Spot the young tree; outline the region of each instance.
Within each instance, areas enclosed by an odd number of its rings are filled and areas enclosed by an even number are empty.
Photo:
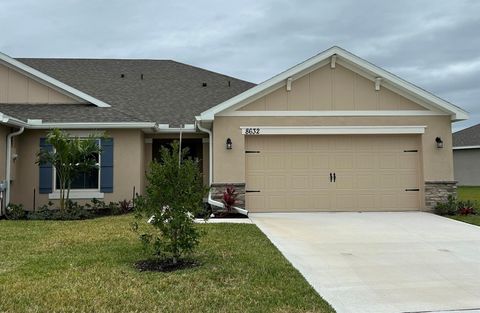
[[[186,157],[188,152],[187,148],[180,150],[178,141],[174,141],[170,148],[162,147],[160,152],[161,160],[150,163],[150,170],[147,176],[147,185],[145,195],[138,198],[135,210],[138,218],[150,218],[150,224],[155,228],[155,232],[141,235],[142,241],[153,248],[154,254],[158,257],[170,257],[173,264],[177,264],[178,260],[185,254],[191,253],[198,244],[198,240],[200,235],[194,224],[194,216],[203,210],[203,198],[209,190],[203,184],[203,180],[199,168],[198,161]]]
[[[44,164],[49,163],[55,168],[57,177],[59,181],[60,197],[60,209],[64,210],[66,204],[69,200],[72,180],[81,173],[97,168],[99,165],[95,157],[101,152],[98,142],[99,136],[95,135],[91,135],[85,138],[73,137],[67,133],[58,129],[53,129],[47,135],[46,142],[52,145],[53,150],[41,149],[37,156],[37,164]]]

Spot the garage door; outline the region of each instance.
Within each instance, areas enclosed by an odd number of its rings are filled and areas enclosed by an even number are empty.
[[[420,154],[420,135],[317,135],[267,136],[258,136],[246,136],[246,206],[251,212],[300,211],[359,211],[416,210],[420,209]]]

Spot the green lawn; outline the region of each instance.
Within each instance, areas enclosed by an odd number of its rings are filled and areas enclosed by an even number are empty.
[[[472,224],[479,226],[480,226],[480,215],[472,215],[464,216],[460,215],[456,215],[454,216],[449,216],[450,218],[467,223]]]
[[[480,210],[479,206],[480,204],[480,187],[474,186],[476,187],[470,186],[459,186],[458,189],[458,196],[459,200],[469,200],[477,202],[477,211]],[[471,215],[467,216],[458,215],[454,216],[450,216],[450,218],[479,226],[480,226],[480,215]]]
[[[145,258],[136,235],[130,231],[130,223],[134,220],[131,215],[80,221],[65,222],[39,221],[0,221],[0,312],[333,312],[332,308],[324,301],[269,241],[256,226],[241,224],[220,224],[198,225],[206,232],[197,255],[202,265],[198,267],[169,273],[138,272],[133,266],[133,262]]]
[[[458,187],[458,198],[461,200],[467,200],[478,201],[480,204],[480,186],[462,186]]]

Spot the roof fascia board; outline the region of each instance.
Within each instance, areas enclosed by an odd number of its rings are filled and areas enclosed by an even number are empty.
[[[286,79],[304,71],[320,62],[325,60],[333,54],[335,54],[338,49],[337,47],[333,47],[287,70],[271,78],[248,90],[224,102],[201,113],[199,117],[203,120],[213,120],[215,115],[239,103],[243,103],[255,96],[259,93],[276,86],[277,85],[283,84]]]
[[[306,69],[306,70],[293,75],[267,88],[247,99],[245,99],[232,106],[221,112],[221,113],[232,112],[237,110],[237,109],[242,107],[257,100],[278,89],[286,86],[289,78],[294,81],[316,70],[317,69],[327,65],[331,62],[327,59],[318,63],[311,67]]]
[[[399,95],[424,107],[429,110],[436,112],[442,112],[446,113],[451,114],[451,112],[443,110],[439,110],[438,106],[434,106],[429,102],[426,101],[421,98],[417,97],[411,93],[407,92],[404,90],[398,88],[394,85],[388,81],[381,79],[380,86],[381,84],[381,88],[386,88],[395,93],[399,94]],[[375,83],[379,77],[374,73],[365,71],[365,70],[357,65],[344,59],[340,59],[336,62],[340,65],[352,71],[366,79],[367,79]]]
[[[468,113],[452,104],[378,67],[365,60],[362,59],[341,48],[335,46],[289,69],[254,87],[212,108],[201,113],[200,118],[204,120],[212,121],[217,114],[235,106],[247,103],[256,97],[256,95],[271,89],[274,86],[285,82],[290,77],[298,78],[301,73],[306,74],[309,68],[314,67],[318,64],[327,61],[333,55],[337,55],[337,62],[343,60],[347,63],[350,63],[359,68],[364,72],[376,77],[382,77],[382,82],[386,82],[395,87],[406,94],[413,95],[418,99],[414,102],[419,102],[419,99],[424,100],[420,103],[426,102],[439,110],[450,114],[453,121],[463,120],[468,119]]]
[[[116,122],[94,123],[37,123],[28,123],[27,128],[32,129],[51,129],[55,128],[64,129],[96,129],[100,128],[105,129],[117,128],[128,129],[157,128],[158,130],[158,125],[153,122]]]
[[[60,92],[74,98],[78,100],[83,100],[93,104],[99,107],[110,107],[110,105],[81,91],[66,84],[33,68],[17,60],[16,60],[5,54],[0,52],[0,61],[5,65],[37,81],[47,85]]]
[[[285,117],[289,116],[304,117],[341,117],[376,116],[436,116],[449,115],[444,112],[437,112],[426,110],[387,110],[379,111],[375,110],[353,111],[330,111],[326,110],[324,111],[227,111],[219,113],[217,116],[230,116],[251,117],[255,116],[276,117]]]
[[[408,82],[393,74],[361,58],[343,49],[337,47],[338,51],[337,54],[348,62],[350,62],[368,72],[381,77],[383,81],[388,81],[399,89],[418,96],[441,110],[452,114],[452,120],[461,120],[468,119],[468,113],[462,109],[452,104],[413,84]]]

